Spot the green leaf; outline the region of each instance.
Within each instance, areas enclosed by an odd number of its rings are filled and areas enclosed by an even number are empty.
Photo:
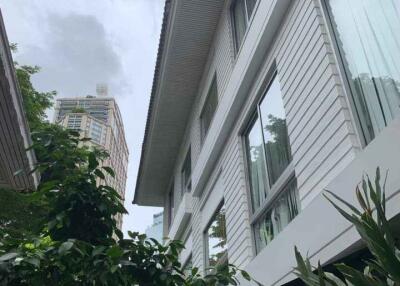
[[[1,256],[0,257],[0,261],[7,261],[12,259],[18,256],[18,253],[12,252],[11,253],[7,253]]]
[[[111,167],[105,166],[103,167],[102,167],[108,174],[114,178],[115,178],[115,173],[114,171]]]
[[[240,271],[242,276],[248,281],[252,280],[251,279],[250,275],[249,275],[246,271],[242,270]]]
[[[58,252],[61,256],[62,255],[66,253],[73,247],[74,243],[71,241],[67,241],[63,243],[62,243],[58,250]]]
[[[89,165],[88,166],[89,170],[93,170],[98,167],[98,162],[96,156],[94,152],[90,152],[88,156]]]
[[[123,250],[117,245],[112,246],[109,250],[108,248],[107,254],[111,259],[115,259],[121,257],[123,254]]]
[[[105,175],[98,169],[97,169],[94,171],[95,175],[96,175],[100,178],[104,180],[105,179]]]

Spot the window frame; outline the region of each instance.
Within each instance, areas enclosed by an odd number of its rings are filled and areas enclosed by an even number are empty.
[[[209,240],[208,231],[214,220],[216,216],[224,206],[226,200],[222,200],[218,205],[218,206],[213,213],[203,231],[203,238],[204,244],[203,242],[204,256],[204,270],[205,274],[210,272],[207,268],[211,267],[210,266],[209,259]],[[215,266],[223,264],[228,262],[228,250],[226,246],[225,253],[218,262],[217,262]],[[226,218],[226,205],[225,207],[225,228],[226,234],[227,236]]]
[[[199,118],[200,122],[201,143],[203,144],[208,134],[208,132],[212,124],[217,109],[219,105],[219,99],[217,75],[216,72],[215,72],[209,85],[206,97],[201,110]],[[210,121],[209,126],[205,130],[204,121],[204,113],[207,106],[208,101],[212,95],[211,91],[215,85],[215,89],[216,103],[215,109],[210,119]]]
[[[251,109],[251,115],[247,118],[247,122],[240,134],[242,148],[244,155],[244,162],[246,186],[247,191],[246,191],[249,204],[250,214],[250,223],[252,231],[253,241],[253,250],[254,254],[257,254],[256,240],[255,235],[255,226],[260,219],[273,208],[275,204],[285,192],[290,183],[297,179],[295,175],[295,167],[292,159],[285,169],[280,175],[278,179],[271,186],[268,172],[267,159],[265,148],[265,139],[262,135],[262,148],[265,158],[264,162],[266,173],[266,184],[268,193],[268,197],[262,202],[258,208],[254,208],[253,199],[249,174],[250,169],[248,160],[249,156],[247,149],[247,137],[249,133],[254,126],[257,119],[260,118],[260,124],[262,124],[262,119],[260,116],[260,105],[266,97],[269,90],[274,80],[279,79],[276,67],[274,66],[268,74],[266,84],[259,90],[261,90],[260,94],[254,103]]]
[[[250,16],[248,15],[247,0],[232,0],[230,4],[230,19],[232,32],[232,36],[234,49],[234,53],[235,57],[238,55],[242,47],[252,21],[254,17],[255,13],[258,8],[259,3],[261,2],[260,0],[256,0],[253,10]],[[244,10],[246,16],[245,20],[246,24],[245,32],[243,36],[242,40],[239,44],[237,37],[236,28],[235,22],[236,23],[234,12],[234,8],[237,2],[238,1],[244,1],[245,11]]]
[[[172,185],[168,194],[168,230],[170,230],[173,223],[174,216],[175,202],[174,185],[174,183],[172,183]]]
[[[183,197],[185,193],[190,193],[192,190],[191,181],[192,171],[191,152],[191,148],[190,146],[188,150],[186,153],[185,158],[183,162],[180,175],[181,175],[181,197]],[[187,181],[186,178],[186,171],[187,164],[189,164],[190,170]]]

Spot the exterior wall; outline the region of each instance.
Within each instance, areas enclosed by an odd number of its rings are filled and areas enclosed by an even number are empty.
[[[29,173],[34,167],[36,160],[33,150],[25,151],[31,144],[30,132],[23,106],[23,99],[18,84],[15,72],[14,65],[2,16],[0,11],[0,187],[4,187],[16,189],[35,189],[39,182],[39,176],[38,172]],[[15,175],[16,171],[20,174]]]
[[[272,71],[276,68],[281,86],[282,95],[287,119],[288,129],[302,210],[307,209],[315,200],[320,199],[322,190],[338,177],[362,152],[347,96],[343,84],[321,6],[319,0],[306,0],[302,1],[291,1],[288,9],[263,58],[261,66],[245,91],[245,102],[236,109],[240,111],[234,115],[235,121],[208,178],[198,197],[192,197],[193,208],[187,228],[191,228],[193,265],[204,271],[204,235],[205,225],[210,219],[218,203],[224,198],[226,209],[226,220],[229,262],[243,268],[249,265],[261,273],[260,265],[272,264],[271,256],[262,255],[273,246],[268,245],[256,258],[263,257],[263,261],[257,260],[258,268],[254,266],[255,254],[251,226],[245,163],[241,133],[253,112],[256,100],[261,97]],[[224,105],[230,97],[237,97],[239,93],[230,92],[241,78],[235,76],[234,70],[238,61],[234,54],[229,9],[230,1],[226,1],[210,52],[208,61],[192,111],[192,116],[188,123],[186,135],[179,154],[173,180],[175,184],[175,212],[181,202],[180,187],[180,169],[188,148],[191,145],[193,171],[202,154],[199,116],[213,76],[217,75],[219,103],[216,113],[221,113],[226,110]],[[253,30],[270,15],[260,8],[267,2],[261,1],[250,26]],[[257,43],[263,30],[246,34],[244,41]],[[286,240],[284,232],[273,240],[274,245]],[[247,50],[241,50],[237,57],[245,57],[252,54]],[[289,258],[283,268],[292,269]],[[222,116],[215,116],[211,124],[215,124]],[[164,232],[167,236],[170,230],[164,223]],[[275,250],[274,255],[280,255]],[[166,195],[166,209],[168,204]]]

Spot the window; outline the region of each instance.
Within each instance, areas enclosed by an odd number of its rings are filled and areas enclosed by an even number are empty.
[[[292,159],[284,109],[278,77],[275,74],[264,96],[257,105],[256,111],[244,135],[248,175],[253,211],[252,222],[254,227],[257,250],[259,251],[263,247],[293,219],[298,213],[298,198],[296,182],[294,175],[294,169],[291,163]]]
[[[191,275],[193,266],[192,259],[192,255],[190,255],[190,256],[185,263],[182,268],[182,271],[185,276],[185,277],[189,277]]]
[[[232,15],[234,32],[235,44],[236,51],[238,51],[241,45],[243,39],[248,27],[253,12],[258,0],[235,0],[232,5]]]
[[[185,192],[191,192],[191,150],[190,147],[185,158],[182,169],[181,173],[182,183],[182,196],[183,196]]]
[[[364,143],[368,144],[394,117],[400,113],[400,20],[400,5],[398,1],[360,0],[326,0],[326,5],[338,48],[339,54],[348,84],[350,88],[351,100],[354,106],[355,114],[358,119]]]
[[[81,129],[82,116],[80,115],[70,115],[68,119],[67,128],[73,130],[80,131]]]
[[[218,96],[217,83],[216,76],[214,76],[213,80],[209,89],[206,100],[203,107],[200,117],[201,127],[201,138],[203,142],[206,135],[217,107],[218,103]]]
[[[227,239],[226,230],[225,211],[225,207],[223,203],[222,204],[212,218],[210,223],[205,232],[206,250],[206,256],[207,258],[206,263],[206,267],[212,267],[219,264],[223,263],[227,263]]]
[[[102,125],[97,122],[93,120],[91,122],[91,128],[90,137],[94,143],[101,144],[102,134]]]
[[[174,185],[172,185],[171,189],[168,195],[168,228],[170,229],[171,226],[173,221],[174,215]]]

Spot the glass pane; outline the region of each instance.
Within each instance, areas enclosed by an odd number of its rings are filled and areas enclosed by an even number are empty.
[[[254,8],[258,0],[246,0],[247,7],[248,19],[250,19],[254,10]]]
[[[399,107],[400,103],[400,2],[391,0],[327,0],[328,6],[339,47],[346,71],[356,109],[365,139],[367,143],[373,139],[377,133],[383,129],[393,117],[400,113]]]
[[[257,118],[251,127],[249,131],[246,136],[246,151],[248,163],[249,179],[250,183],[253,208],[257,209],[266,198],[267,194],[267,184],[266,171],[265,167],[266,165],[263,147],[263,143],[261,125],[260,120]]]
[[[233,7],[233,16],[235,33],[236,47],[238,49],[239,49],[247,28],[247,18],[245,8],[245,0],[236,0]]]
[[[190,192],[191,190],[191,150],[190,148],[187,154],[183,165],[181,174],[182,178],[182,196],[184,192]]]
[[[296,181],[294,179],[287,187],[283,192],[283,193],[273,205],[269,211],[264,215],[261,218],[255,225],[255,229],[256,245],[258,252],[268,244],[279,233],[296,217],[299,212],[299,201]]]
[[[286,119],[284,107],[281,95],[280,86],[277,75],[273,81],[260,105],[261,122],[262,122],[265,146],[267,167],[270,184],[272,186],[277,180],[289,164],[291,160],[291,153],[286,123]]]
[[[218,98],[217,83],[216,78],[215,76],[209,90],[206,101],[203,108],[200,118],[201,122],[202,134],[202,140],[204,139],[206,135],[215,112],[218,102]]]
[[[217,212],[214,216],[209,227],[208,228],[206,234],[207,234],[208,248],[208,266],[214,266],[220,263],[226,262],[227,246],[226,226],[225,217],[225,208],[223,205]]]

